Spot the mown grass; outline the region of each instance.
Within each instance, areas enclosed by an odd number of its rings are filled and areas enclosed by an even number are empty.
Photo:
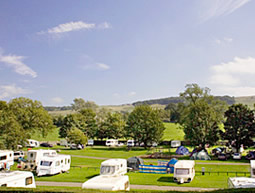
[[[167,141],[174,140],[184,140],[184,134],[183,130],[180,129],[178,124],[172,123],[164,123],[165,128],[166,128],[164,132],[163,140],[169,140]]]
[[[237,175],[232,172],[249,172],[249,165],[216,165],[198,164],[195,166],[196,174],[194,179],[191,183],[179,184],[173,182],[173,174],[147,174],[136,172],[131,172],[127,174],[129,176],[131,184],[148,185],[169,186],[187,186],[192,187],[215,188],[227,188],[227,183],[228,177]],[[100,174],[100,165],[103,160],[100,160],[84,158],[72,157],[71,168],[69,172],[53,176],[36,177],[36,181],[45,181],[68,182],[78,182],[82,183],[95,176]],[[202,167],[204,167],[207,175],[201,175]],[[242,173],[238,173],[237,176],[246,176]],[[146,160],[145,164],[150,164],[152,163]],[[207,163],[211,163],[208,160]],[[151,164],[156,164],[155,162]],[[249,177],[249,174],[246,175]],[[211,172],[210,174],[207,172]],[[220,172],[219,174],[216,172]],[[225,172],[229,172],[228,174]]]
[[[33,139],[39,141],[58,141],[60,140],[59,135],[59,128],[54,128],[51,132],[50,131],[46,137],[43,137],[41,134],[37,133],[33,134],[31,137],[31,139]]]

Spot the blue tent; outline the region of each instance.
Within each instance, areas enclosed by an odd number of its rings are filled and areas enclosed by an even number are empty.
[[[177,148],[176,153],[176,154],[181,155],[189,155],[189,151],[186,147],[182,146],[181,146]]]
[[[178,160],[174,158],[172,159],[168,162],[166,167],[167,167],[168,174],[169,173],[174,173],[174,166],[178,161]]]

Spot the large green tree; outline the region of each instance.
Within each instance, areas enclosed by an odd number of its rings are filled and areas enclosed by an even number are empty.
[[[51,132],[54,127],[52,118],[48,113],[43,107],[41,103],[41,102],[35,100],[35,101],[32,100],[27,98],[19,97],[21,98],[16,98],[10,101],[9,104],[9,108],[13,113],[16,117],[16,119],[24,130],[28,133],[31,134],[37,132],[35,133],[39,133],[43,136],[45,136],[50,132]]]
[[[85,134],[84,136],[84,133],[79,129],[74,127],[70,129],[67,134],[67,139],[69,143],[73,143],[78,145],[79,144],[86,144],[87,142],[87,138]]]
[[[96,118],[96,114],[93,109],[89,108],[85,109],[83,109],[79,111],[79,113],[81,116],[82,121],[84,121],[86,126],[87,127],[82,128],[82,130],[85,134],[86,136],[90,138],[94,138],[96,137],[97,125]]]
[[[154,109],[147,105],[143,105],[139,106],[136,106],[135,108],[130,114],[128,118],[126,129],[127,136],[132,138],[139,142],[140,143],[144,143],[145,147],[146,148],[150,143],[157,142],[157,143],[162,139],[165,128],[163,123],[160,117],[159,111],[156,109]]]
[[[183,129],[185,134],[185,138],[190,141],[194,145],[202,145],[203,147],[207,144],[213,145],[219,140],[220,136],[220,129],[219,125],[223,122],[223,118],[224,112],[226,108],[226,103],[215,99],[210,93],[210,88],[201,88],[196,84],[186,84],[186,90],[179,95],[185,100],[183,104],[179,106],[181,114],[179,121]]]
[[[250,109],[247,105],[239,104],[233,104],[235,105],[231,105],[225,113],[225,117],[226,119],[224,123],[224,127],[225,131],[222,136],[224,140],[225,139],[227,140],[231,143],[234,142],[235,146],[238,152],[242,144],[245,145],[249,145],[252,143],[252,139],[255,135],[255,128],[254,111]]]
[[[96,106],[96,103],[92,101],[85,101],[84,99],[80,98],[76,98],[72,101],[75,103],[71,104],[73,110],[78,111],[84,109],[89,109],[87,108],[95,110],[98,106],[97,104]]]

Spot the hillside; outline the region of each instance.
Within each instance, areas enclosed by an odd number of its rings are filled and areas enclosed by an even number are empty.
[[[237,103],[246,104],[247,105],[251,108],[253,108],[255,103],[255,96],[246,96],[242,97],[235,97],[236,104]]]

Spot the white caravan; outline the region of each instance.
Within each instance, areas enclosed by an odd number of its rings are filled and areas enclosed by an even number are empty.
[[[3,187],[14,187],[31,188],[36,188],[36,186],[33,174],[31,173],[33,172],[23,171],[12,171],[10,172],[1,172],[0,175],[0,186]]]
[[[251,169],[250,167],[251,174],[251,178],[255,178],[255,160],[250,160],[250,165]]]
[[[94,144],[94,140],[93,139],[89,139],[87,145],[89,146],[93,146]]]
[[[60,146],[64,146],[67,147],[68,145],[68,143],[66,139],[61,139],[60,142]]]
[[[40,145],[39,141],[38,141],[31,139],[26,140],[28,141],[26,145],[27,147],[31,147],[31,148],[35,147],[39,147]]]
[[[187,182],[191,182],[193,179],[195,175],[195,168],[194,170],[195,165],[195,161],[191,160],[180,160],[175,164],[174,169],[174,181],[177,182],[182,183]]]
[[[231,188],[255,188],[255,180],[254,178],[242,177],[232,177],[228,179],[228,187]]]
[[[82,184],[82,188],[89,189],[90,189],[110,190],[115,191],[123,190],[127,191],[131,189],[130,188],[129,177],[123,174],[127,173],[127,161],[124,159],[110,159],[101,163],[100,175],[93,178],[87,181]]]
[[[58,155],[57,154],[55,150],[46,150],[40,149],[38,150],[29,150],[27,154],[28,166],[31,169],[36,169],[36,168],[39,164],[41,159],[46,156]]]
[[[173,140],[172,142],[171,140],[171,147],[176,148],[180,146],[181,146],[181,141],[177,140]]]
[[[14,155],[13,151],[7,150],[0,150],[0,170],[3,169],[10,169],[10,166],[14,165]]]
[[[108,139],[106,142],[106,146],[112,147],[117,146],[118,146],[118,140],[116,139]]]
[[[37,176],[49,175],[53,175],[64,172],[68,171],[70,168],[71,160],[71,156],[69,155],[61,155],[57,154],[59,155],[48,156],[41,158],[40,164],[38,165],[36,170]]]
[[[127,147],[134,147],[135,145],[135,141],[133,140],[128,140],[127,143]]]
[[[20,158],[24,158],[25,155],[23,151],[15,151],[14,154],[14,160],[18,160]]]

